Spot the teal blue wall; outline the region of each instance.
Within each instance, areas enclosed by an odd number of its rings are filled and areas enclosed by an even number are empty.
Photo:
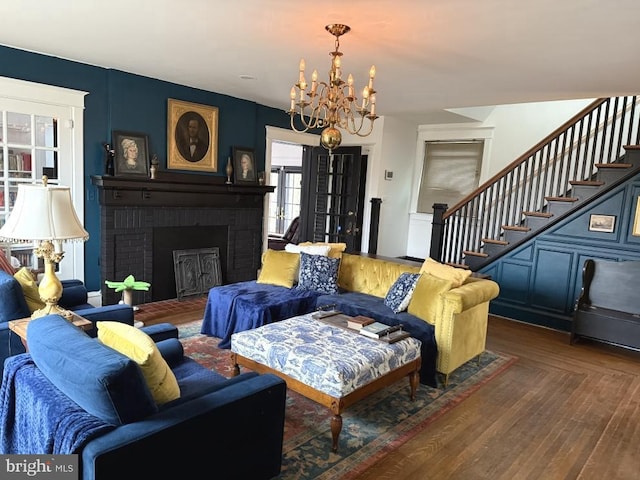
[[[500,296],[491,303],[491,313],[568,332],[571,328],[571,316],[582,285],[582,270],[585,260],[590,258],[616,261],[640,260],[640,236],[632,236],[637,200],[640,195],[640,175],[636,175],[600,197],[590,202],[563,220],[504,255],[481,271],[490,275],[500,286]],[[588,231],[589,222],[591,214],[612,215],[616,217],[614,231],[610,233]]]
[[[259,170],[264,170],[266,125],[289,128],[289,116],[283,111],[220,94],[119,71],[102,68],[0,46],[0,76],[8,77],[89,92],[85,99],[84,123],[85,227],[91,236],[85,247],[85,282],[90,290],[100,290],[99,257],[100,236],[99,221],[99,208],[96,189],[90,182],[90,176],[104,174],[104,152],[102,144],[111,140],[111,130],[119,130],[141,132],[149,135],[149,151],[158,155],[161,170],[166,168],[167,122],[167,100],[171,98],[206,105],[218,107],[218,173],[201,175],[224,175],[223,171],[233,146],[253,147]]]

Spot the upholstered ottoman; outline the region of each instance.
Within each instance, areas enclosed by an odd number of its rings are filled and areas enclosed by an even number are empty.
[[[333,451],[337,451],[338,439],[342,426],[342,411],[348,406],[404,377],[409,376],[410,398],[414,399],[419,379],[421,341],[411,337],[392,344],[368,338],[354,331],[324,323],[307,315],[298,316],[250,330],[234,333],[231,337],[232,360],[235,373],[239,375],[239,365],[261,373],[274,373],[286,381],[289,388],[329,408],[333,414],[331,425]]]

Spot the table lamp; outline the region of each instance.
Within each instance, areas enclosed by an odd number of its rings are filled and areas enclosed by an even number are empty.
[[[27,242],[33,243],[36,256],[44,259],[45,265],[44,275],[38,286],[39,296],[46,306],[32,313],[32,319],[51,314],[59,314],[69,319],[72,313],[56,305],[62,294],[63,287],[55,272],[55,265],[63,259],[62,243],[68,241],[86,241],[90,237],[78,218],[72,203],[69,187],[47,184],[47,177],[43,176],[43,184],[19,184],[14,208],[6,222],[0,230],[0,238],[14,243]]]

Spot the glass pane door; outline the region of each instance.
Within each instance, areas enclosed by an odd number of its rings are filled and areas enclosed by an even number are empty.
[[[272,177],[277,179],[275,191],[269,194],[269,210],[268,233],[270,234],[283,235],[293,219],[300,215],[300,207],[302,175],[300,168],[294,167],[281,167],[272,170]]]

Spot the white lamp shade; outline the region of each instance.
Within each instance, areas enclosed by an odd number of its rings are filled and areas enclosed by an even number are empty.
[[[14,242],[55,240],[60,241],[72,240],[76,239],[85,241],[90,237],[80,222],[73,206],[69,187],[32,184],[19,184],[15,206],[5,224],[0,230],[0,238]]]

